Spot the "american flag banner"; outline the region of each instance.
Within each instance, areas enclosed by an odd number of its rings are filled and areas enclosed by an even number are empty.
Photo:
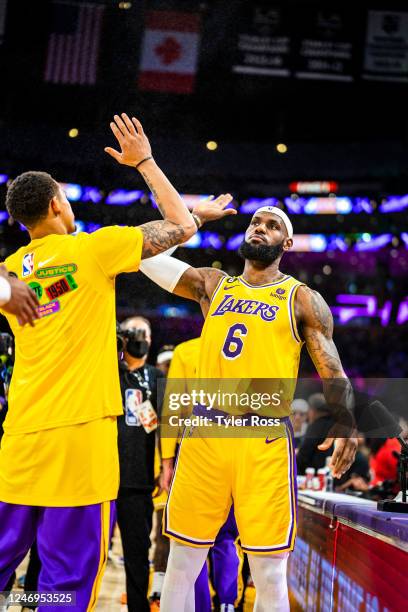
[[[146,16],[144,38],[143,42],[138,83],[140,89],[145,90],[188,94],[193,91],[198,59],[199,43],[200,15],[190,13],[182,13],[170,11],[149,11]]]
[[[96,84],[97,68],[100,42],[104,11],[104,5],[85,3],[80,4],[64,0],[55,0],[52,6],[52,24],[48,44],[44,80],[49,83],[62,84],[70,84],[91,85]]]

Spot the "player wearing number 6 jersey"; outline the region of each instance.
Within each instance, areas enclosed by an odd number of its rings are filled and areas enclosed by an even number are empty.
[[[243,275],[230,278],[222,272],[211,268],[195,269],[164,254],[141,263],[141,270],[162,287],[179,295],[199,302],[206,319],[201,338],[197,378],[265,378],[296,379],[301,349],[304,342],[323,382],[326,401],[336,405],[346,427],[336,426],[321,446],[325,450],[336,440],[331,466],[334,477],[343,474],[352,463],[356,448],[350,405],[352,391],[332,339],[333,323],[329,308],[320,295],[278,269],[281,258],[293,245],[293,226],[286,214],[276,207],[263,207],[255,211],[239,251],[245,262]],[[266,438],[223,438],[205,437],[195,431],[183,439],[169,495],[163,530],[173,540],[161,602],[163,612],[193,610],[192,587],[219,529],[227,517],[232,500],[243,549],[247,551],[257,594],[255,610],[289,610],[286,580],[287,555],[294,547],[296,527],[296,502],[295,461],[291,433],[274,439],[273,432]],[[164,476],[169,480],[173,468],[167,459],[164,463]]]

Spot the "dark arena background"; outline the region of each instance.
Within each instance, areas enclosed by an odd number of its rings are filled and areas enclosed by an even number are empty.
[[[213,266],[233,275],[242,274],[243,262],[236,253],[254,211],[262,205],[277,205],[290,216],[294,229],[294,248],[282,261],[281,269],[319,291],[332,309],[335,325],[334,339],[347,374],[355,379],[406,379],[408,369],[408,4],[394,0],[341,2],[297,0],[254,1],[236,0],[181,1],[47,0],[28,3],[0,0],[0,63],[4,79],[0,99],[0,260],[29,242],[28,232],[8,215],[5,206],[6,187],[17,175],[28,170],[47,170],[64,188],[76,215],[77,231],[92,232],[106,225],[138,225],[161,217],[138,171],[117,164],[102,149],[115,143],[108,125],[115,113],[126,112],[139,118],[151,142],[154,158],[191,207],[207,195],[231,192],[237,215],[206,225],[175,255],[194,266]],[[397,573],[407,566],[408,524],[402,520],[399,529],[388,533],[381,524],[334,507],[323,505],[316,514],[303,499],[298,543],[288,571],[292,610],[406,610],[407,577]],[[198,305],[162,291],[139,272],[117,278],[117,320],[136,314],[149,318],[152,325],[151,364],[162,346],[175,344],[199,336],[203,321]],[[97,610],[121,610],[120,593],[125,590],[122,566],[110,563]],[[301,374],[315,376],[314,366],[304,350],[301,363]],[[151,47],[151,35],[166,32],[159,45]],[[406,417],[406,400],[397,406],[398,417]],[[244,610],[252,610],[250,586]],[[1,332],[9,332],[6,320],[1,317]],[[337,538],[327,524],[338,524]]]

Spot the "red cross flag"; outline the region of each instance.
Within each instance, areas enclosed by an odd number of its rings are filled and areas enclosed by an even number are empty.
[[[147,13],[141,59],[138,84],[140,89],[155,91],[192,94],[197,65],[199,42],[199,32],[200,20],[199,15],[169,11],[152,11]]]

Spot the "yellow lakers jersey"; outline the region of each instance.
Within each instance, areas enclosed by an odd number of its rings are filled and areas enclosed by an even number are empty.
[[[175,349],[168,373],[168,380],[177,379],[177,392],[189,392],[188,388],[192,383],[196,377],[198,360],[200,348],[200,338],[195,338],[190,340],[180,343]],[[162,427],[161,448],[161,454],[163,459],[175,457],[178,437],[173,429],[168,427]],[[165,402],[163,409],[163,420],[168,419],[169,413],[168,407]],[[167,438],[165,433],[170,434]]]
[[[139,227],[107,227],[90,234],[81,233],[76,236],[52,234],[32,241],[5,260],[8,270],[32,287],[41,302],[38,311],[40,316],[33,327],[19,325],[15,316],[5,314],[16,339],[16,357],[9,395],[9,410],[3,427],[8,434],[21,434],[77,424],[123,413],[119,382],[116,341],[115,290],[115,276],[121,272],[137,271],[140,262],[143,236]]]
[[[168,375],[169,378],[188,379],[193,379],[196,377],[198,360],[200,347],[200,338],[195,338],[181,343],[175,348]]]
[[[261,286],[253,286],[241,277],[223,276],[214,292],[201,336],[201,349],[198,362],[198,377],[202,379],[209,378],[250,379],[254,378],[297,379],[302,342],[297,329],[294,313],[294,302],[296,291],[302,283],[290,276],[286,276],[279,281]]]

